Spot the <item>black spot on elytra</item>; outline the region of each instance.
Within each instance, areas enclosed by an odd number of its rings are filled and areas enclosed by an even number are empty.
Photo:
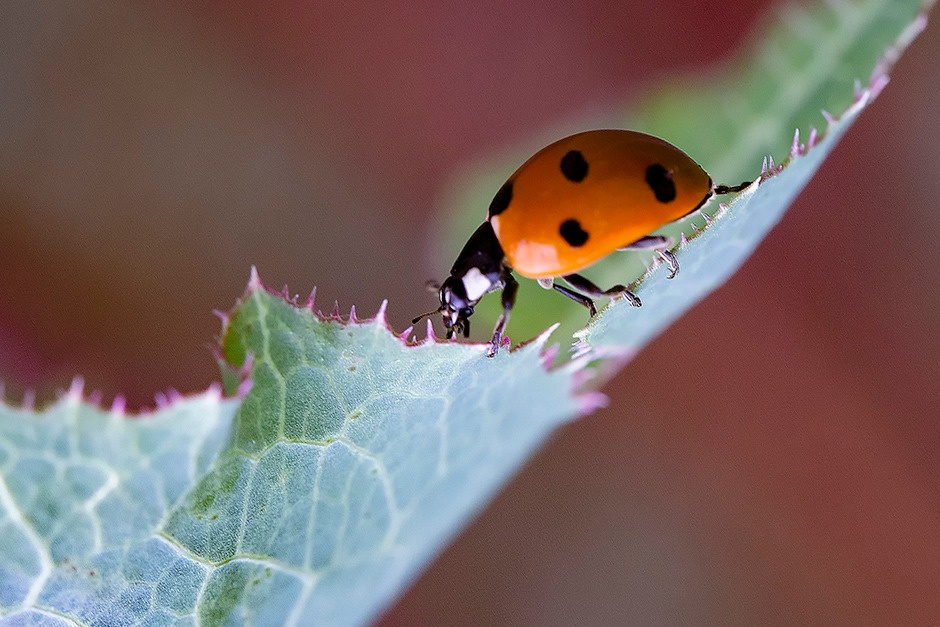
[[[563,239],[572,247],[580,247],[584,245],[589,238],[589,233],[583,230],[579,222],[574,219],[569,219],[561,224],[559,231]]]
[[[668,170],[659,164],[653,164],[647,168],[645,180],[650,187],[659,202],[666,203],[673,201],[676,197],[676,189],[674,181],[672,179],[672,172]]]
[[[565,154],[561,161],[560,166],[562,173],[568,180],[578,183],[584,180],[588,172],[588,164],[580,151],[572,150]]]
[[[512,181],[507,181],[498,191],[492,200],[489,209],[489,216],[492,217],[500,214],[507,209],[512,199],[513,193],[513,185]]]

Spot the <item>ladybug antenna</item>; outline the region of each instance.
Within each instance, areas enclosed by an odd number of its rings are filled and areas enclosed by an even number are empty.
[[[733,186],[723,185],[716,185],[713,190],[716,195],[722,195],[730,193],[734,193],[742,191],[751,185],[752,181],[745,181],[738,185]]]
[[[432,280],[428,280],[425,284],[427,291],[431,292],[435,292],[440,291],[441,285],[438,281]]]
[[[444,308],[442,307],[435,310],[428,312],[422,314],[416,317],[412,321],[412,325],[416,324],[422,319],[436,314],[442,312]]]

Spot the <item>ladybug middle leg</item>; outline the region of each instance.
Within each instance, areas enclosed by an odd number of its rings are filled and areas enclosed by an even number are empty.
[[[591,318],[597,313],[596,307],[592,299],[571,289],[555,283],[553,283],[550,287],[568,298],[588,308]]]
[[[597,313],[592,298],[610,297],[622,294],[628,300],[632,306],[638,307],[642,304],[639,298],[632,293],[624,285],[616,285],[606,290],[602,289],[584,276],[577,274],[570,274],[562,277],[574,290],[557,284],[551,285],[555,290],[587,307],[592,317]]]

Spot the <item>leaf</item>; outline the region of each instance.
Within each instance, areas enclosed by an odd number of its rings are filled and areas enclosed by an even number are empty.
[[[845,113],[828,125],[822,139],[805,132],[805,149],[797,141],[782,169],[769,163],[762,180],[718,210],[705,231],[693,233],[678,252],[683,272],[671,282],[654,269],[637,288],[646,303],[640,310],[616,302],[580,334],[574,359],[551,369],[546,332],[524,347],[488,360],[481,345],[435,342],[433,337],[414,345],[393,334],[384,321],[384,306],[370,322],[321,315],[267,291],[254,274],[242,302],[226,318],[223,345],[225,379],[237,388],[240,372],[250,372],[250,392],[242,387],[243,400],[222,400],[218,391],[174,401],[155,413],[132,420],[82,402],[77,388],[39,415],[0,404],[0,614],[11,622],[356,624],[374,620],[556,427],[600,405],[602,398],[592,391],[665,326],[733,273],[772,227],[853,121],[885,85],[888,65],[926,21],[915,2],[872,2],[847,5],[831,3],[808,16],[829,35],[820,46],[838,49],[830,68],[869,66],[884,53],[884,41],[900,40],[865,88],[841,102],[838,88],[822,104]],[[800,96],[770,118],[747,116],[725,134],[732,152],[711,157],[750,164],[755,129],[779,120],[811,120],[819,99]],[[778,77],[806,85],[805,63]],[[890,37],[873,26],[891,27]]]
[[[305,623],[315,618],[330,624],[364,623],[396,595],[556,426],[596,406],[597,395],[575,391],[571,370],[546,370],[541,341],[491,360],[484,357],[485,346],[426,342],[411,347],[390,332],[382,317],[364,322],[323,318],[266,291],[256,277],[229,322],[223,347],[226,358],[237,367],[250,360],[253,387],[242,402],[221,400],[217,391],[175,402],[152,415],[130,420],[83,403],[77,390],[39,415],[0,405],[0,614],[26,622],[66,617],[81,622],[224,622]]]
[[[23,623],[119,622],[174,622],[179,617],[192,614],[208,570],[159,533],[168,513],[188,496],[196,480],[213,467],[228,437],[238,401],[223,400],[217,390],[177,401],[151,415],[129,419],[118,410],[107,412],[81,401],[80,386],[74,386],[70,393],[40,414],[0,405],[0,616]]]
[[[247,621],[270,592],[272,608],[290,606],[296,617],[319,618],[330,624],[362,621],[385,605],[397,592],[555,427],[578,414],[595,397],[573,393],[570,371],[547,371],[542,362],[541,342],[491,360],[484,358],[484,347],[423,342],[410,348],[387,330],[381,313],[376,321],[342,323],[337,319],[322,319],[267,292],[255,281],[244,302],[237,308],[224,338],[225,357],[237,366],[251,353],[253,387],[237,415],[228,452],[168,521],[166,533],[202,562],[222,565],[210,580],[210,589],[242,588],[244,580],[270,570],[282,578],[259,583],[260,598],[226,597],[204,611]]]

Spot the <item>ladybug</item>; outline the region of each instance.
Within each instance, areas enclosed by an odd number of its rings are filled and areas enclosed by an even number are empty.
[[[440,308],[413,319],[413,325],[426,316],[442,313],[448,340],[461,333],[468,338],[474,306],[489,292],[502,290],[503,311],[496,324],[488,355],[496,355],[519,288],[513,270],[585,306],[593,317],[597,313],[593,298],[622,295],[638,308],[642,302],[622,284],[603,290],[578,272],[615,251],[627,249],[654,250],[664,257],[670,268],[670,280],[679,270],[678,262],[670,250],[673,239],[651,233],[702,208],[714,196],[743,190],[750,182],[735,186],[715,185],[709,175],[684,152],[660,138],[629,130],[592,130],[566,137],[543,148],[516,170],[494,195],[484,222],[472,235],[456,259],[449,276],[438,289]]]

